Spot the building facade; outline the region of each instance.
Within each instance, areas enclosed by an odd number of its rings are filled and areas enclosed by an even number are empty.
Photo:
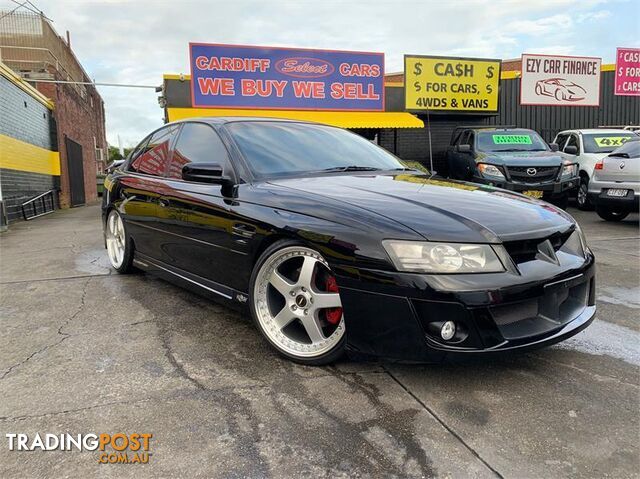
[[[51,147],[59,153],[59,178],[57,186],[60,208],[83,205],[97,201],[96,174],[103,171],[106,165],[108,146],[106,140],[104,102],[73,52],[68,31],[65,39],[59,36],[45,17],[31,12],[17,11],[13,12],[0,12],[0,58],[5,65],[52,102],[50,129]],[[18,120],[10,116],[5,120],[11,124]],[[23,197],[35,192],[25,190]],[[29,157],[22,160],[28,163]]]

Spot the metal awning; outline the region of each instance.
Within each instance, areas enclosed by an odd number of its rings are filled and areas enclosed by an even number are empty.
[[[223,116],[280,118],[315,122],[345,128],[424,128],[424,122],[410,113],[402,112],[371,112],[329,111],[279,110],[222,109],[214,108],[174,108],[168,107],[167,112],[169,121],[200,117],[219,117]]]

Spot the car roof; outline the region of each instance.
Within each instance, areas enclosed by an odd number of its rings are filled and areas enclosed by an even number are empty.
[[[575,133],[587,134],[610,133],[623,133],[628,134],[633,132],[629,130],[617,129],[595,128],[596,129],[580,129],[564,130],[559,132],[558,134]]]

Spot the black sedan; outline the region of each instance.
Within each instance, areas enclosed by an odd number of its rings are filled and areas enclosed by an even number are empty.
[[[121,274],[136,268],[149,271],[203,294],[249,310],[259,331],[278,352],[297,362],[320,365],[336,360],[344,351],[410,361],[440,361],[447,356],[520,350],[556,343],[575,334],[592,322],[595,312],[595,261],[576,222],[566,213],[550,204],[490,186],[436,178],[409,168],[390,153],[355,134],[333,127],[292,121],[251,118],[192,119],[168,124],[148,136],[131,152],[125,164],[106,179],[103,212],[105,241],[111,265]]]

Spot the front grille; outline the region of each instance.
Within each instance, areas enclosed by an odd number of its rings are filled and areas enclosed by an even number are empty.
[[[538,245],[547,239],[550,241],[555,253],[559,250],[573,232],[572,230],[569,230],[564,233],[557,233],[546,238],[533,239],[529,240],[511,241],[503,243],[505,248],[515,263],[518,264],[534,260],[538,252]]]
[[[555,180],[559,171],[559,167],[555,166],[533,167],[507,166],[506,168],[509,175],[513,181],[528,184],[533,184],[547,182],[551,182]],[[535,174],[529,174],[534,170],[535,170]]]

